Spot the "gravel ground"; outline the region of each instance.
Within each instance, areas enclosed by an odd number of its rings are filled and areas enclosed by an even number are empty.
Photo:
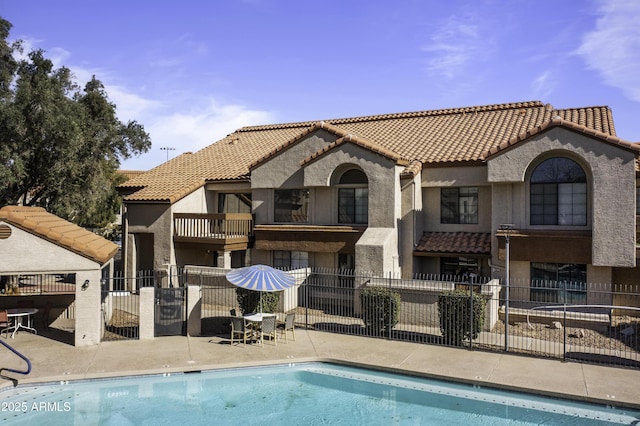
[[[512,336],[518,336],[529,337],[542,340],[561,343],[565,337],[565,331],[568,344],[602,349],[623,350],[640,350],[640,340],[637,333],[640,326],[640,322],[638,319],[626,318],[619,318],[614,322],[618,325],[609,328],[606,332],[600,332],[584,328],[567,327],[567,329],[557,328],[549,325],[537,323],[532,323],[531,327],[526,323],[515,323],[509,325],[509,334]],[[505,331],[504,322],[500,321],[494,327],[492,332],[503,334]]]

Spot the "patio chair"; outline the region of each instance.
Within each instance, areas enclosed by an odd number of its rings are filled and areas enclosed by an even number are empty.
[[[231,343],[233,346],[234,339],[237,335],[239,343],[241,337],[245,346],[246,345],[247,337],[251,338],[252,334],[252,330],[247,324],[243,317],[231,317]]]
[[[272,316],[267,316],[262,319],[260,331],[260,337],[262,346],[264,347],[264,337],[266,336],[271,337],[275,345],[277,346],[277,338],[276,315]]]
[[[285,321],[278,324],[278,328],[281,337],[284,336],[285,342],[288,342],[287,333],[289,330],[292,334],[293,339],[295,342],[295,329],[294,325],[295,319],[295,313],[290,313],[285,316]]]
[[[5,339],[6,338],[8,338],[9,330],[13,330],[13,325],[11,320],[9,319],[8,314],[6,310],[0,310],[0,334],[5,333],[6,333]]]

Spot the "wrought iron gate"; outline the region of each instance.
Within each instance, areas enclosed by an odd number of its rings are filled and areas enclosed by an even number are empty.
[[[139,337],[139,296],[136,292],[130,291],[133,280],[126,280],[120,276],[102,279],[101,304],[101,313],[103,325],[102,341],[127,340],[137,340]]]
[[[184,287],[177,287],[173,288],[155,288],[155,319],[154,336],[186,335],[186,293]]]

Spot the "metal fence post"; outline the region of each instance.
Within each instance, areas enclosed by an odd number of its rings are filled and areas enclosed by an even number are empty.
[[[469,283],[470,295],[470,320],[469,318],[470,324],[469,345],[469,349],[472,349],[473,345],[473,334],[474,336],[473,321],[474,314],[473,305],[473,283],[471,282]]]
[[[566,352],[567,354],[566,347],[566,338],[567,323],[566,312],[567,314],[566,306],[567,308],[566,302],[563,306],[563,360],[566,361]]]
[[[388,273],[389,277],[388,284],[388,296],[387,294],[388,302],[388,316],[387,321],[388,321],[387,325],[388,333],[388,339],[391,340],[392,336],[392,331],[391,333],[392,325],[392,294],[391,296],[392,288],[392,279],[393,279],[391,270]]]

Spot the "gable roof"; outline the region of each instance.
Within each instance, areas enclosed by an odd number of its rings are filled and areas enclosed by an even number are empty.
[[[610,109],[604,106],[589,107],[557,110],[538,101],[526,102],[357,117],[326,120],[244,127],[195,153],[185,153],[155,168],[120,185],[119,189],[127,202],[174,202],[203,186],[206,182],[244,180],[249,179],[251,168],[282,151],[305,135],[322,128],[341,136],[352,135],[352,140],[364,143],[368,149],[382,149],[385,153],[407,161],[418,161],[425,167],[447,164],[469,165],[481,163],[489,151],[558,117],[568,122],[611,136],[616,136]]]
[[[555,127],[562,127],[597,139],[601,141],[633,152],[637,154],[640,153],[640,144],[625,141],[613,135],[604,133],[570,121],[556,117],[551,120],[512,138],[504,143],[490,149],[485,155],[486,159],[510,148],[536,135]]]
[[[36,207],[15,206],[11,205],[0,208],[0,219],[5,221],[21,229],[101,264],[107,263],[118,251],[118,245],[98,235],[48,212],[44,208]]]

